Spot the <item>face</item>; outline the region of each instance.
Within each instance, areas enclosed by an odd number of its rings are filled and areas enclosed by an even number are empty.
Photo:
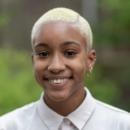
[[[77,29],[73,28],[70,24],[62,22],[50,22],[52,23],[47,23],[42,25],[37,31],[34,39],[33,40],[33,53],[32,57],[34,73],[36,79],[38,83],[44,90],[44,94],[46,99],[52,100],[57,102],[64,101],[76,95],[81,96],[84,92],[84,80],[86,72],[94,65],[94,58],[96,54],[95,51],[90,51],[92,52],[87,53],[86,48],[86,42],[84,37]]]

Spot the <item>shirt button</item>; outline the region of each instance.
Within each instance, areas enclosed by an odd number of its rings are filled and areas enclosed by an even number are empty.
[[[63,121],[66,122],[69,120],[66,118],[64,118]]]

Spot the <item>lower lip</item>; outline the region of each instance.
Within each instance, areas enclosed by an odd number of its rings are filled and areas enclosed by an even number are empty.
[[[67,81],[60,83],[55,83],[48,81],[51,86],[58,89],[63,88],[70,80],[69,78]]]

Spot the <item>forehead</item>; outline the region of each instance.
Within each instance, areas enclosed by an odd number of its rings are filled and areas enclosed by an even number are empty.
[[[72,23],[58,22],[48,22],[50,23],[45,23],[41,25],[38,26],[40,27],[37,27],[33,41],[33,45],[41,42],[53,43],[57,43],[60,42],[60,43],[68,41],[74,41],[78,43],[84,43],[85,46],[86,44],[85,36],[82,34],[81,33],[76,27],[74,27]]]

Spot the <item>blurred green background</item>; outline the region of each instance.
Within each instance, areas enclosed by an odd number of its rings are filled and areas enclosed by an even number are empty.
[[[85,78],[85,84],[89,89],[94,97],[102,101],[130,112],[130,51],[130,14],[129,16],[130,8],[130,1],[128,0],[123,1],[119,0],[87,0],[87,4],[85,0],[70,0],[63,1],[59,0],[55,1],[37,0],[9,0],[1,0],[0,3],[0,115],[2,115],[17,108],[34,101],[38,100],[42,91],[41,87],[37,84],[34,78],[32,69],[31,58],[31,50],[30,35],[31,29],[35,21],[44,13],[48,10],[55,7],[67,7],[72,9],[78,12],[82,15],[89,21],[93,31],[94,39],[94,48],[97,52],[97,59],[96,64],[94,68],[93,73],[91,78]]]

